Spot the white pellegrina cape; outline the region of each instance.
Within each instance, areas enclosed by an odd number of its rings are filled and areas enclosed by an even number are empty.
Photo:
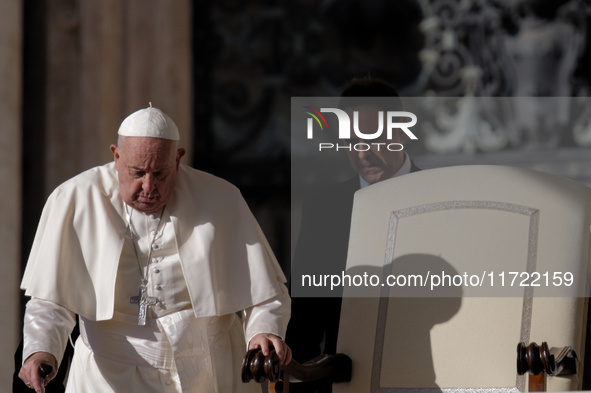
[[[221,316],[251,307],[283,293],[285,278],[262,232],[236,187],[214,176],[181,164],[174,193],[167,205],[173,226],[183,273],[196,317]],[[52,301],[90,320],[99,321],[113,318],[115,285],[118,265],[127,229],[124,206],[118,187],[117,172],[113,162],[89,170],[65,182],[50,195],[44,209],[21,285],[26,295]]]

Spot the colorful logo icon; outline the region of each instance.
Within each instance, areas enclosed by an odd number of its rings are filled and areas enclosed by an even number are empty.
[[[311,116],[319,124],[321,130],[324,130],[323,123],[327,130],[328,130],[328,126],[326,120],[322,114],[321,113],[321,112],[314,108],[308,106],[304,106],[302,107],[308,110],[303,112]],[[308,139],[312,139],[312,125],[313,127],[312,119],[308,118]],[[322,119],[322,122],[319,120]]]

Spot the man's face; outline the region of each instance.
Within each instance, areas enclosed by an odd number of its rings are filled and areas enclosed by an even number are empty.
[[[391,178],[400,168],[404,162],[404,155],[402,151],[391,151],[387,149],[387,145],[394,143],[402,143],[406,138],[404,132],[399,129],[393,130],[393,136],[391,140],[387,139],[387,123],[385,117],[385,111],[383,111],[383,133],[379,138],[371,140],[360,140],[355,137],[350,141],[353,145],[357,143],[364,143],[372,146],[366,151],[356,151],[353,149],[347,152],[348,158],[353,169],[365,180],[371,184]],[[378,109],[370,106],[358,106],[346,110],[351,120],[351,125],[353,128],[353,111],[358,111],[359,115],[359,130],[367,135],[377,131],[379,124]],[[363,150],[367,147],[363,145],[359,150]],[[352,128],[351,135],[355,135]],[[399,149],[396,145],[392,149]]]
[[[173,193],[181,157],[186,153],[184,149],[176,149],[176,143],[169,140],[145,137],[121,137],[119,146],[111,145],[119,180],[119,190],[124,202],[133,208],[144,213],[152,213],[162,208],[169,200]]]

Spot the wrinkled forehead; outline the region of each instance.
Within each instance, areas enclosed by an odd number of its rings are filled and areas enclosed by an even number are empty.
[[[148,137],[130,137],[120,136],[119,141],[119,153],[121,157],[129,165],[137,164],[137,165],[149,163],[154,164],[164,164],[174,160],[177,143],[172,140]]]

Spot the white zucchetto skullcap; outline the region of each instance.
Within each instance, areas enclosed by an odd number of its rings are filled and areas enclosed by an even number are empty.
[[[118,131],[118,135],[129,137],[150,137],[178,141],[180,138],[177,127],[170,117],[165,114],[159,109],[152,107],[150,102],[150,107],[138,110],[127,117],[121,124]]]

